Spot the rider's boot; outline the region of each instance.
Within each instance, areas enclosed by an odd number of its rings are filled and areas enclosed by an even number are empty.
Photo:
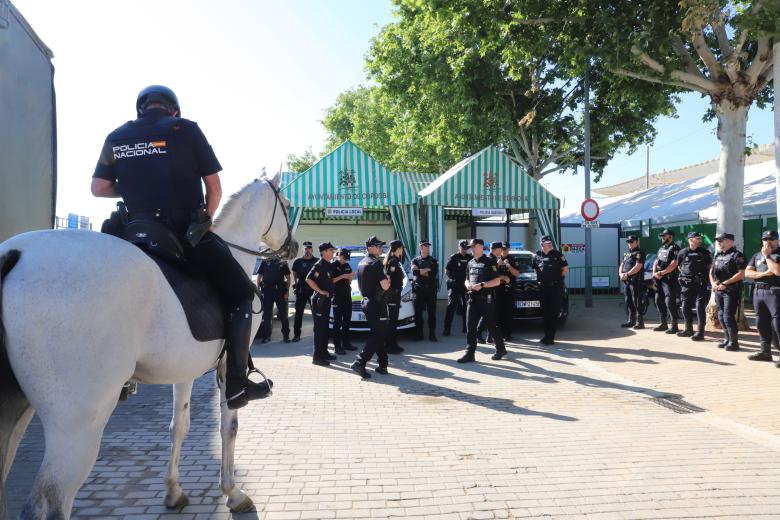
[[[229,318],[226,333],[226,349],[227,361],[226,392],[228,409],[237,409],[242,407],[252,400],[267,397],[271,394],[272,381],[265,380],[259,384],[248,379],[248,367],[251,327],[251,318],[252,314],[251,299],[232,309]]]

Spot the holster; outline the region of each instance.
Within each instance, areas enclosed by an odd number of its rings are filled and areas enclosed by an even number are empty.
[[[195,247],[209,230],[212,224],[212,220],[205,208],[206,207],[201,206],[194,212],[193,219],[186,231],[185,236],[188,243],[191,247]]]

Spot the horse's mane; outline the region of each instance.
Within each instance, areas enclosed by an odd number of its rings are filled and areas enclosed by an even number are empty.
[[[213,222],[216,224],[229,218],[235,210],[235,206],[239,205],[239,201],[246,192],[248,188],[259,182],[260,179],[255,179],[244,186],[230,196]]]

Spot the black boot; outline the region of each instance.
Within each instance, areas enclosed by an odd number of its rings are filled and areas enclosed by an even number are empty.
[[[620,327],[623,328],[631,328],[635,326],[636,324],[636,317],[632,315],[632,316],[629,317],[628,321],[621,324]]]
[[[738,341],[738,331],[734,331],[728,334],[729,338],[729,341],[725,348],[726,351],[739,351],[740,347]]]
[[[688,322],[686,321],[684,330],[677,333],[677,336],[682,337],[690,337],[694,335],[693,331],[692,322]]]
[[[434,330],[430,330],[429,333],[429,340],[433,342],[437,342],[438,340],[438,339]]]
[[[227,356],[226,367],[227,371],[226,382],[226,396],[228,408],[237,409],[242,407],[252,400],[269,397],[273,384],[271,380],[265,380],[259,384],[248,379],[248,367],[252,309],[250,300],[237,307],[231,312],[228,321],[226,335],[226,352]]]
[[[718,343],[718,347],[720,348],[724,348],[729,344],[730,340],[730,335],[728,329],[724,329],[724,339]]]
[[[704,341],[705,339],[704,331],[704,327],[698,327],[697,331],[691,338],[692,341]]]
[[[662,321],[660,324],[652,329],[654,331],[666,331],[668,330],[668,326],[666,322],[667,321]]]
[[[496,351],[491,357],[492,360],[499,360],[503,358],[507,353],[507,352],[506,348],[502,348],[498,349],[498,347]]]
[[[669,334],[676,334],[679,332],[678,325],[676,321],[672,321],[671,327],[664,333]]]
[[[462,363],[475,362],[475,355],[474,351],[470,347],[463,356],[457,360],[458,363]]]
[[[640,330],[645,328],[643,315],[642,317],[641,314],[637,319],[637,323],[632,328],[635,330]]]
[[[359,361],[355,361],[350,368],[364,379],[367,379],[371,377],[363,364]]]
[[[771,348],[771,343],[761,342],[760,351],[749,356],[748,355],[748,359],[754,361],[772,361]]]

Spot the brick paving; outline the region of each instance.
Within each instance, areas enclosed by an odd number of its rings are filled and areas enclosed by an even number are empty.
[[[650,331],[625,331],[617,327],[623,313],[615,303],[599,303],[595,309],[576,308],[556,347],[542,348],[525,338],[512,343],[508,360],[490,361],[491,348],[480,347],[477,365],[456,364],[464,340],[460,333],[436,344],[401,339],[408,352],[391,358],[391,374],[362,381],[347,368],[353,356],[344,356],[329,369],[310,364],[311,337],[297,344],[272,343],[253,346],[256,363],[276,381],[274,397],[241,410],[236,459],[239,485],[255,500],[256,511],[235,518],[284,519],[373,518],[468,519],[545,517],[554,518],[780,518],[780,420],[773,402],[780,391],[780,371],[772,365],[746,361],[747,352],[726,353],[710,342],[700,344]],[[73,518],[176,519],[229,519],[218,486],[220,447],[213,373],[205,375],[194,386],[192,427],[182,453],[181,480],[192,504],[179,513],[170,513],[163,507],[165,466],[169,447],[170,387],[142,385],[138,395],[118,406],[106,430],[98,462],[77,498]],[[9,478],[12,509],[18,510],[42,455],[41,425],[32,423]],[[650,399],[666,393],[677,394],[706,412],[678,415]],[[540,338],[538,326],[515,335]],[[756,343],[749,334],[745,345]]]

